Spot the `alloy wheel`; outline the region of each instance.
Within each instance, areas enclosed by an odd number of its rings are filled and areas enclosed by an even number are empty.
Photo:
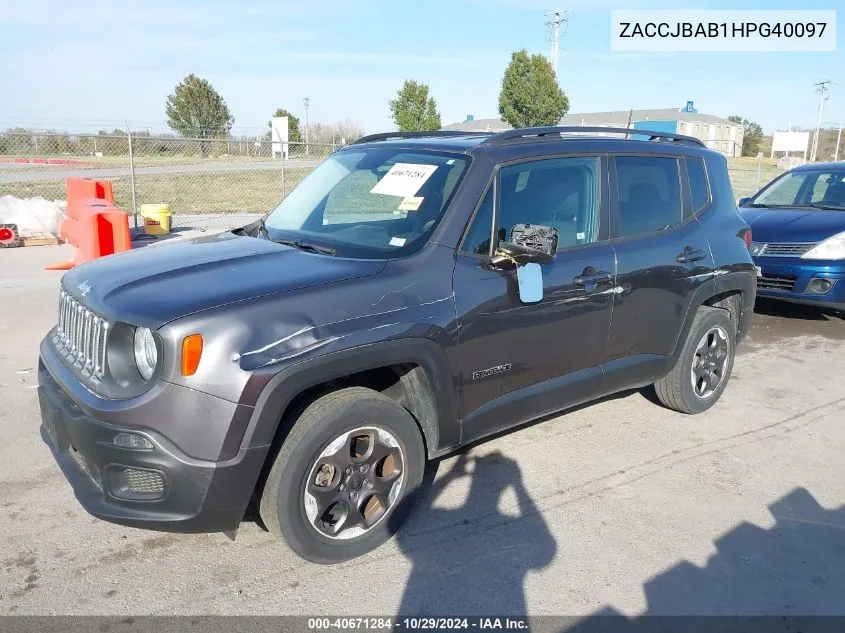
[[[323,536],[335,539],[350,539],[364,534],[385,518],[401,494],[404,478],[405,456],[397,440],[389,431],[376,427],[362,427],[342,434],[329,443],[312,464],[305,487],[303,503],[310,525]]]
[[[699,398],[706,399],[713,395],[724,379],[730,352],[730,340],[723,326],[715,326],[706,332],[697,345],[691,368],[691,380],[694,393]]]

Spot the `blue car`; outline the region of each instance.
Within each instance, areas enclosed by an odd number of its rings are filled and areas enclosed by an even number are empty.
[[[796,168],[778,177],[752,197],[739,200],[740,213],[752,229],[751,253],[757,268],[757,296],[841,310],[845,310],[845,162],[832,163],[816,163]]]

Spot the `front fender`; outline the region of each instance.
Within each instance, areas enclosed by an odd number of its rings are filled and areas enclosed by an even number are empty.
[[[434,340],[423,338],[404,338],[358,346],[304,360],[285,367],[276,373],[257,371],[250,378],[241,400],[242,405],[248,402],[254,405],[254,411],[245,428],[231,428],[223,451],[236,451],[242,446],[246,448],[269,446],[274,440],[284,412],[296,396],[309,388],[330,380],[342,378],[352,374],[389,365],[416,364],[424,370],[436,399],[432,416],[420,416],[419,421],[430,456],[439,455],[460,442],[460,426],[458,420],[456,389],[457,379],[453,375],[444,350]]]

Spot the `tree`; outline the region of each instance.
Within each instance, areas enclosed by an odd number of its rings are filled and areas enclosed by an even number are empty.
[[[429,85],[412,80],[406,80],[401,88],[397,93],[397,98],[389,101],[389,105],[393,119],[400,131],[428,131],[439,130],[441,126],[441,118],[436,106],[435,100],[429,96]]]
[[[176,86],[173,93],[167,97],[166,111],[169,127],[184,136],[191,138],[211,138],[224,135],[231,129],[234,119],[223,98],[208,81],[190,73],[183,81]]]
[[[300,127],[300,122],[299,118],[283,108],[277,108],[273,116],[274,117],[288,117],[288,140],[292,143],[297,143],[302,141],[302,135]],[[272,130],[272,121],[267,123]]]
[[[728,120],[744,126],[743,144],[742,151],[742,156],[755,156],[760,152],[763,141],[763,131],[761,126],[756,123],[737,115],[728,116]]]
[[[339,144],[343,139],[347,143],[351,143],[365,134],[363,128],[357,121],[347,118],[336,124],[336,139]]]
[[[511,61],[504,74],[499,100],[499,112],[503,120],[515,128],[556,125],[569,109],[569,99],[558,84],[554,71],[546,58],[539,54],[530,55],[523,49],[513,53]]]

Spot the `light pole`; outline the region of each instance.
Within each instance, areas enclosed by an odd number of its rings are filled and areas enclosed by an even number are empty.
[[[812,147],[810,162],[815,162],[817,157],[817,153],[819,141],[820,130],[824,108],[824,104],[827,99],[828,85],[832,82],[828,80],[824,80],[815,84],[817,87],[816,91],[820,96],[818,110],[818,117]]]
[[[309,107],[310,101],[309,97],[304,97],[303,101],[305,109],[305,151],[307,157],[309,154]]]

